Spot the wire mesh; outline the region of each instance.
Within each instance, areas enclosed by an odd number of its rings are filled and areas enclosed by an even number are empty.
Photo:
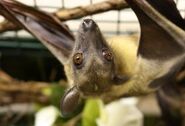
[[[125,10],[117,11],[111,11],[104,13],[93,15],[89,16],[92,18],[97,22],[100,28],[105,35],[126,34],[124,33],[137,32],[139,31],[139,27],[137,19],[135,15],[131,10],[132,9],[123,9]],[[63,0],[58,0],[46,1],[48,2],[41,0],[29,0],[27,1],[23,0],[19,0],[19,1],[29,5],[33,6],[42,10],[50,12],[54,12],[60,8],[71,8],[73,7],[87,5],[104,1],[106,0]],[[73,20],[67,21],[67,23],[71,29],[71,30],[75,32],[78,28],[79,25],[81,21],[81,19],[76,19],[78,20]],[[183,17],[184,15],[185,17],[185,1],[183,0],[176,0],[177,4],[177,6],[179,9]],[[18,34],[22,34],[21,32]]]
[[[109,11],[107,12],[94,15],[90,15],[90,18],[94,19],[98,24],[101,30],[105,36],[134,33],[139,32],[139,26],[138,21],[135,15],[132,11],[131,9],[122,9],[124,10],[114,11]],[[74,7],[87,5],[104,1],[106,0],[58,0],[46,1],[48,2],[41,0],[17,0],[23,3],[34,7],[48,12],[54,12],[62,8],[72,8]],[[2,37],[23,38],[32,38],[32,36],[28,33],[23,30],[16,32],[7,32],[3,34],[0,35],[1,39]],[[82,19],[76,19],[74,20],[70,20],[66,22],[70,28],[74,33],[76,32]],[[185,17],[185,1],[183,0],[176,0],[177,6],[183,16]],[[3,45],[2,41],[1,43],[0,41],[0,46],[4,46],[8,44]],[[1,21],[2,17],[0,17]],[[19,46],[19,44],[16,45]]]

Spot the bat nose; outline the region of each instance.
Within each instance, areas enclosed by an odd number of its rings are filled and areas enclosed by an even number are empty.
[[[85,30],[91,30],[92,29],[96,26],[94,21],[91,19],[84,19],[82,25]]]

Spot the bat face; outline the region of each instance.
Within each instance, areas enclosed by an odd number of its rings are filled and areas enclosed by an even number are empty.
[[[112,51],[108,45],[106,41],[102,35],[97,25],[93,20],[89,19],[85,19],[80,26],[78,32],[76,39],[75,45],[72,56],[71,61],[71,66],[73,71],[74,83],[81,92],[85,95],[97,95],[106,91],[108,91],[111,86],[112,81],[113,82],[115,70],[114,55]]]

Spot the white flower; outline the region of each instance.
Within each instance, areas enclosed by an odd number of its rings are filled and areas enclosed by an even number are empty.
[[[56,107],[52,106],[47,106],[49,107],[45,107],[38,111],[35,116],[35,122],[34,126],[52,126],[56,120],[59,114],[59,113]]]
[[[136,98],[125,98],[118,101],[113,102],[105,106],[102,105],[101,110],[100,118],[97,119],[97,122],[98,126],[142,126],[143,124],[143,116],[141,112],[140,112],[136,106],[137,100]]]

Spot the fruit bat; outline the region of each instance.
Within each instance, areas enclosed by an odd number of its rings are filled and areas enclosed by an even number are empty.
[[[44,12],[39,11],[15,1],[7,0],[0,0],[0,13],[15,24],[19,25],[31,33],[43,43],[59,60],[64,65],[65,73],[69,82],[69,88],[64,95],[61,101],[61,108],[63,116],[70,114],[77,106],[80,98],[99,97],[108,102],[121,97],[141,95],[155,91],[172,80],[173,80],[174,76],[184,64],[185,60],[185,24],[177,9],[173,0],[163,0],[159,1],[153,0],[126,0],[137,16],[140,24],[141,32],[139,40],[139,47],[135,41],[137,41],[137,37],[133,37],[131,38],[127,36],[121,37],[114,37],[110,39],[105,39],[96,23],[91,19],[84,19],[79,27],[76,37],[74,38],[69,29],[56,18]]]

